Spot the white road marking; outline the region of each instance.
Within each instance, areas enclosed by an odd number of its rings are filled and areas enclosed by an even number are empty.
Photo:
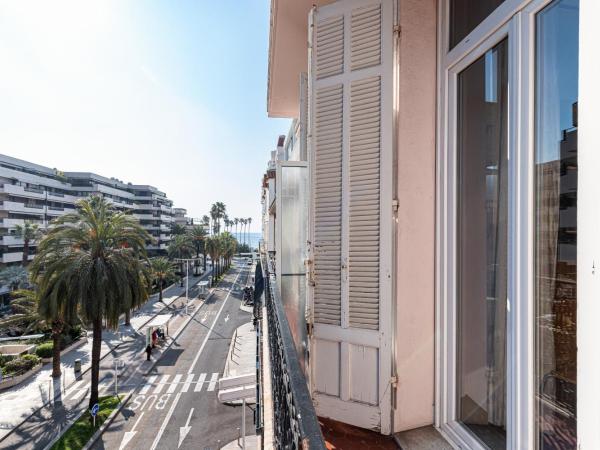
[[[193,381],[194,374],[188,374],[187,378],[184,385],[183,386],[181,392],[186,392],[189,390],[191,382]]]
[[[131,440],[135,435],[138,432],[134,430],[142,418],[145,412],[141,412],[140,416],[139,416],[134,425],[130,431],[124,433],[123,439],[119,448],[119,450],[123,450],[125,447]]]
[[[157,375],[153,375],[149,377],[146,383],[142,388],[139,393],[139,394],[144,395],[148,392],[151,387],[158,376]]]
[[[193,370],[208,340],[231,293],[231,288],[230,288],[219,310],[206,335],[204,340],[195,357],[188,371],[188,374],[192,374],[194,370]],[[167,415],[163,421],[150,450],[155,450],[174,411],[178,403],[181,396],[181,391],[176,396]],[[240,270],[237,275],[232,285],[232,288],[236,284],[239,277],[243,270]]]
[[[209,338],[224,307],[231,293],[231,288],[230,288],[213,322],[206,335],[204,340],[195,357],[187,373],[193,373],[194,366],[195,366]],[[232,287],[236,285],[238,279],[242,271],[239,271],[232,285]]]
[[[181,380],[182,376],[181,374],[176,374],[167,391],[167,393],[171,394],[174,393],[178,386],[179,381]]]
[[[178,448],[180,447],[183,441],[191,429],[189,425],[194,409],[195,408],[191,408],[186,423],[184,427],[180,427],[180,433],[179,437]]]
[[[82,398],[87,392],[89,387],[90,387],[90,384],[86,384],[88,385],[82,386],[77,390],[77,391],[72,394],[69,394],[71,400],[78,400]]]
[[[161,380],[155,389],[153,393],[155,394],[159,394],[163,389],[165,385],[165,384],[170,376],[171,375],[165,374],[161,379]]]
[[[210,383],[208,384],[207,391],[214,391],[218,380],[219,374],[220,373],[213,373],[210,380]]]
[[[194,392],[198,392],[202,390],[203,385],[207,375],[206,373],[201,373],[195,387]]]
[[[170,409],[169,410],[162,424],[150,449],[151,450],[155,450],[170,419],[176,407],[181,396],[181,393],[177,393],[175,398]]]

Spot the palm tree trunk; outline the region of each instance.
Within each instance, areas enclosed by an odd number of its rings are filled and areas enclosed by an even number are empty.
[[[204,244],[203,251],[203,267],[204,273],[206,270],[206,250],[205,245],[207,244]]]
[[[98,402],[99,394],[99,371],[102,335],[102,318],[100,317],[93,321],[93,336],[91,360],[91,391],[90,395],[89,408],[91,408]]]
[[[24,268],[26,266],[28,262],[29,250],[29,239],[24,239],[24,243],[22,257],[22,264]]]
[[[52,366],[53,368],[52,373],[52,377],[56,378],[61,376],[61,352],[60,347],[61,341],[62,336],[60,332],[52,332],[53,347]]]
[[[163,279],[160,279],[159,282],[159,302],[163,303]]]

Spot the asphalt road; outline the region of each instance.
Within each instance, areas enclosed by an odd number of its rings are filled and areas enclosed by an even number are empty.
[[[58,388],[58,397],[34,414],[24,423],[18,427],[0,443],[0,449],[15,450],[42,450],[56,435],[57,430],[69,426],[72,420],[84,409],[88,407],[91,372],[88,371],[69,387],[67,392],[63,395]],[[127,392],[138,382],[139,375],[138,371],[145,358],[143,351],[145,347],[145,336],[133,332],[128,340],[113,350],[111,354],[101,360],[100,365],[100,395],[115,393],[114,360],[118,359],[126,363],[119,370],[119,393]],[[183,300],[179,300],[168,308],[174,313],[183,314],[185,308]],[[189,290],[190,299],[198,296],[200,289],[199,285],[192,285]],[[191,278],[190,282],[198,282],[201,278]],[[48,386],[40,386],[41,390]]]
[[[222,405],[217,399],[218,379],[222,374],[233,333],[238,326],[252,320],[251,314],[240,309],[242,290],[251,272],[248,267],[241,262],[239,266],[231,269],[212,296],[197,310],[193,318],[152,370],[135,390],[129,402],[95,445],[94,449],[191,449],[212,450],[237,438],[242,416],[242,407]],[[247,434],[253,434],[253,409],[246,407]]]

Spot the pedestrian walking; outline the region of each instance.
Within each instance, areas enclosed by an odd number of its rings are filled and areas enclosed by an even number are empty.
[[[148,345],[145,350],[145,351],[147,355],[147,361],[149,361],[151,360],[152,346],[150,345]]]

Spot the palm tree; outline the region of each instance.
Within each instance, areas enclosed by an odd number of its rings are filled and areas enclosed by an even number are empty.
[[[214,281],[219,275],[218,270],[219,269],[215,270],[215,264],[218,263],[218,259],[220,255],[220,249],[218,237],[214,236],[211,236],[206,238],[205,244],[208,252],[211,257],[212,275]]]
[[[9,289],[14,290],[28,286],[29,279],[27,270],[21,266],[8,266],[0,271],[0,285],[9,287]]]
[[[204,215],[202,218],[202,223],[200,223],[204,226],[205,230],[208,230],[209,234],[211,229],[210,224],[211,219],[208,215]]]
[[[168,258],[164,257],[158,257],[150,259],[150,273],[153,280],[157,283],[159,290],[159,301],[164,304],[163,297],[163,290],[165,281],[169,279],[174,277],[175,273],[174,267],[172,262]]]
[[[65,318],[69,315],[71,320],[75,315],[76,304],[71,305],[71,308],[65,308],[66,305],[51,304],[51,302],[41,302],[36,292],[32,290],[18,290],[13,293],[14,297],[11,301],[12,314],[0,320],[0,328],[15,326],[24,327],[23,334],[26,334],[34,330],[44,331],[50,327],[53,344],[53,364],[52,377],[59,377],[61,374],[61,359],[60,350],[62,335],[66,322]]]
[[[250,230],[250,226],[252,222],[252,218],[250,216],[247,220],[248,227],[247,229],[248,245],[250,248],[250,236],[249,238]]]
[[[201,251],[203,253],[204,261],[204,270],[206,270],[206,254],[205,241],[207,234],[203,226],[197,225],[190,230],[189,235],[195,248],[196,252],[196,258],[199,259]]]
[[[41,233],[37,224],[30,222],[32,221],[25,220],[23,225],[16,225],[15,227],[16,235],[23,239],[22,265],[25,266],[29,263],[28,259],[30,251],[30,247],[39,237]]]
[[[244,243],[244,228],[246,224],[246,219],[242,218],[239,219],[241,225],[240,232],[242,243],[243,245]]]
[[[171,226],[171,234],[174,235],[181,235],[185,234],[187,230],[186,230],[185,226],[181,225],[182,224],[173,223]]]
[[[225,231],[220,237],[220,241],[221,253],[225,261],[226,268],[229,268],[231,263],[231,259],[237,250],[237,242],[231,233]]]
[[[167,252],[169,258],[174,259],[181,259],[190,258],[194,251],[194,247],[190,238],[187,234],[183,235],[175,235],[168,245]],[[180,273],[182,276],[180,280],[180,285],[183,286],[183,271],[184,273],[183,264],[185,264],[181,261],[179,262],[180,268]]]
[[[229,218],[227,214],[223,214],[222,218],[223,218],[224,225],[225,231],[228,231],[229,223]]]
[[[239,217],[234,219],[235,229],[235,235],[236,239],[240,240],[239,239],[239,235],[238,237],[237,230],[238,224],[240,221]]]
[[[103,319],[109,328],[117,329],[122,313],[142,304],[148,298],[147,285],[142,259],[147,261],[145,244],[152,239],[135,218],[128,213],[116,210],[103,197],[93,196],[78,202],[78,211],[56,218],[47,233],[38,246],[38,251],[31,265],[32,278],[38,286],[41,308],[57,312],[76,303],[83,320],[92,324],[93,334],[91,361],[91,393],[89,403],[90,407],[98,402],[99,367],[102,338]]]

